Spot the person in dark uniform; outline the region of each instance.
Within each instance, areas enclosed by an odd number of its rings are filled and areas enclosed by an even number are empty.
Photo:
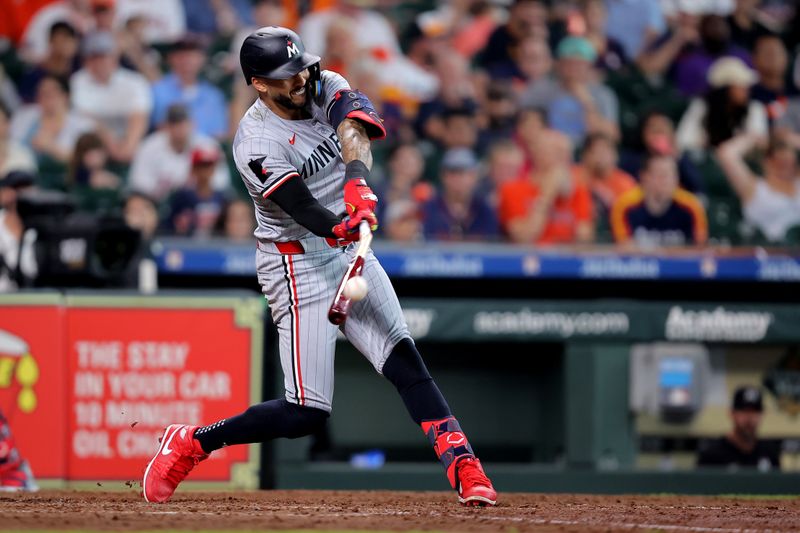
[[[734,394],[731,412],[733,427],[730,433],[708,443],[700,449],[697,465],[701,467],[756,468],[763,471],[780,469],[780,443],[776,441],[767,441],[758,439],[758,430],[761,423],[763,408],[762,393],[759,388],[748,386],[737,388]]]

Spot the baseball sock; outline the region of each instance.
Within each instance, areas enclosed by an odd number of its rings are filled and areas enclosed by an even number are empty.
[[[382,371],[385,377],[395,385],[411,416],[427,436],[438,458],[442,462],[451,486],[456,489],[457,477],[456,467],[459,460],[466,457],[474,457],[473,451],[457,420],[452,415],[448,405],[429,373],[411,338],[405,338],[396,345],[384,365]]]
[[[411,339],[406,337],[397,343],[387,359],[382,369],[382,373],[397,389],[409,413],[414,421],[419,424],[426,420],[437,420],[451,416],[450,408],[428,371],[425,364]]]
[[[320,409],[302,406],[288,402],[284,399],[277,399],[250,406],[247,410],[240,414],[197,429],[194,435],[206,453],[230,445],[265,442],[279,437],[297,438],[311,434],[321,426],[329,416],[328,412]]]

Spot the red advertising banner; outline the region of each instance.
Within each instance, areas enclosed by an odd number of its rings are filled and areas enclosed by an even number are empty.
[[[62,479],[66,476],[67,454],[67,414],[66,395],[67,387],[66,360],[64,353],[63,307],[59,305],[60,297],[50,295],[50,305],[26,303],[24,298],[5,299],[8,303],[0,303],[0,410],[7,419],[21,455],[28,461],[36,477]],[[35,298],[30,301],[40,300],[44,298]]]
[[[28,461],[37,480],[96,481],[139,481],[165,427],[172,423],[207,424],[239,413],[260,399],[264,300],[255,297],[217,296],[135,296],[110,294],[73,296],[60,293],[0,295],[0,411],[7,418],[21,455]],[[192,473],[192,481],[223,483],[243,487],[257,487],[258,454],[254,447],[237,446],[216,451]]]
[[[68,476],[76,480],[138,480],[147,462],[155,451],[164,428],[171,423],[207,424],[243,411],[251,404],[251,374],[261,370],[252,368],[252,330],[236,325],[236,309],[178,308],[72,307],[67,309],[66,344],[69,378],[69,411]],[[192,473],[192,481],[221,481],[230,479],[233,464],[248,461],[248,446],[220,449]]]

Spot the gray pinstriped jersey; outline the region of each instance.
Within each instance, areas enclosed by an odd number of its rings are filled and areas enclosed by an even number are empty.
[[[341,149],[336,132],[328,120],[325,111],[337,91],[350,87],[342,76],[330,71],[322,71],[321,76],[322,85],[321,104],[311,103],[312,118],[304,120],[287,120],[275,115],[259,98],[249,109],[241,120],[233,142],[233,154],[237,169],[254,201],[257,225],[254,235],[259,239],[271,241],[296,240],[308,235],[309,231],[297,223],[267,197],[287,180],[298,174],[304,179],[311,193],[324,207],[337,214],[344,213],[343,191],[345,166],[341,157]]]

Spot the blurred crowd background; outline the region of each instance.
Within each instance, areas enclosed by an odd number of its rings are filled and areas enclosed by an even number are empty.
[[[87,213],[116,213],[146,237],[162,234],[201,239],[217,236],[248,243],[254,227],[253,206],[231,160],[230,145],[238,121],[257,96],[245,83],[238,64],[238,50],[246,34],[263,25],[284,25],[298,30],[308,50],[322,57],[322,68],[337,71],[372,98],[390,133],[386,141],[374,143],[373,183],[380,200],[381,237],[394,241],[499,241],[533,245],[611,243],[642,248],[701,245],[791,245],[800,239],[800,193],[796,157],[800,142],[800,12],[791,0],[304,0],[0,0],[0,243],[23,242],[24,225],[15,210],[17,196],[31,188],[62,193]],[[25,264],[24,246],[6,246],[5,264]]]

